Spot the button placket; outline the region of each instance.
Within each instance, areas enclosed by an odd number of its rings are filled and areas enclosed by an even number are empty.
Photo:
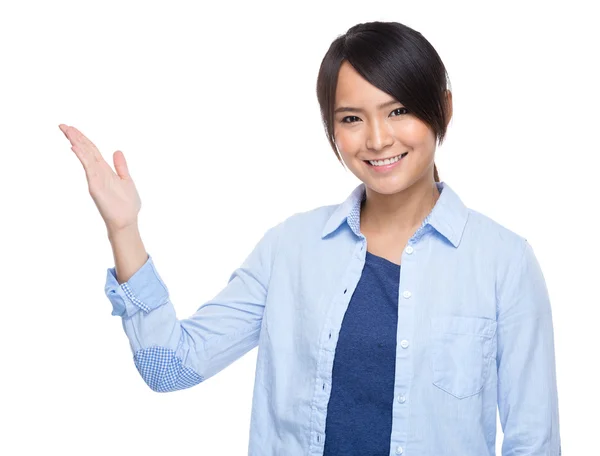
[[[406,396],[403,394],[398,394],[397,399],[398,403],[403,404],[406,402]],[[402,297],[405,299],[409,299],[412,295],[411,291],[405,289],[402,293]],[[414,249],[411,245],[407,245],[404,250],[406,254],[410,255],[414,253]],[[403,349],[407,349],[410,344],[408,340],[404,339],[400,342],[400,345]],[[405,452],[402,446],[397,446],[395,450],[395,455],[401,455]]]

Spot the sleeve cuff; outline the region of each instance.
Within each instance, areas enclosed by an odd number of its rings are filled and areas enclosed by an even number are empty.
[[[126,317],[130,317],[141,310],[147,313],[164,304],[168,301],[169,295],[167,287],[160,277],[154,265],[152,257],[148,253],[148,258],[145,264],[126,282],[119,284],[116,277],[116,271],[114,267],[107,269],[105,293],[112,305],[113,309],[111,314],[117,316]]]

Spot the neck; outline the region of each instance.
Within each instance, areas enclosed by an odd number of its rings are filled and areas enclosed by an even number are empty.
[[[406,189],[394,194],[380,194],[366,187],[366,199],[363,203],[361,210],[361,231],[393,236],[408,233],[413,233],[421,224],[425,217],[429,214],[439,198],[440,194],[434,181],[427,181],[423,183],[417,183]]]

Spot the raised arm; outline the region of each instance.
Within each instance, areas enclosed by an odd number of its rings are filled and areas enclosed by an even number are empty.
[[[142,242],[138,228],[137,219],[141,201],[129,172],[123,153],[117,150],[113,155],[116,174],[104,159],[94,144],[76,128],[61,124],[60,128],[70,142],[85,171],[90,193],[106,225],[116,267],[107,269],[105,292],[113,306],[112,314],[120,316],[133,353],[135,365],[145,381],[154,391],[167,392],[190,387],[214,375],[257,345],[272,267],[282,222],[268,230],[239,268],[232,273],[226,286],[212,299],[203,305],[189,319],[177,319],[167,288]]]

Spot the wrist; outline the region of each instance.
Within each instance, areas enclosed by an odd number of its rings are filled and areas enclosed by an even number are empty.
[[[112,227],[107,225],[107,234],[110,240],[111,239],[125,237],[129,237],[132,235],[139,235],[139,228],[137,222],[136,222],[129,225],[121,227]]]

